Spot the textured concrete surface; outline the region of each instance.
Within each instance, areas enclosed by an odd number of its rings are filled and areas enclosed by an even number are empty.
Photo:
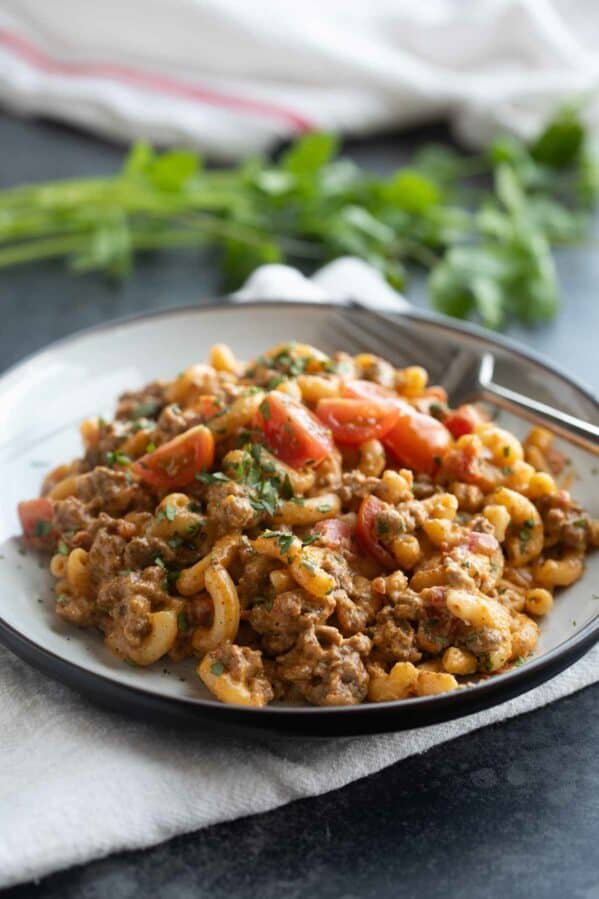
[[[472,734],[324,797],[298,802],[276,811],[186,835],[149,850],[118,855],[4,892],[6,899],[138,899],[155,896],[171,899],[238,897],[280,899],[420,896],[424,899],[523,897],[530,899],[599,899],[599,771],[596,764],[599,724],[596,715],[599,692],[595,686],[532,714]],[[206,251],[197,266],[176,252],[141,263],[132,282],[111,286],[97,277],[73,278],[55,263],[0,273],[0,370],[59,336],[92,324],[143,311],[202,301],[219,293],[219,281],[214,255]],[[119,164],[121,149],[54,125],[22,122],[0,114],[0,186],[6,186],[28,180],[112,171]],[[559,263],[564,285],[564,310],[556,323],[533,332],[514,328],[510,332],[598,388],[599,374],[595,344],[599,326],[599,256],[587,249],[562,252]],[[349,150],[359,162],[381,171],[393,169],[419,140],[445,137],[443,130],[429,129],[405,137],[391,136],[351,144]],[[420,305],[425,303],[423,284],[416,281],[409,296]]]

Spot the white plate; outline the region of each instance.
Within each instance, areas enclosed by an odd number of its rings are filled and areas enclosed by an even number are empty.
[[[514,695],[553,675],[583,653],[598,636],[599,554],[591,555],[584,578],[559,596],[550,616],[544,621],[536,658],[514,671],[467,690],[437,697],[338,709],[322,709],[276,706],[255,710],[226,707],[212,700],[195,674],[192,663],[160,665],[143,671],[126,666],[108,652],[97,632],[75,630],[54,615],[46,561],[24,551],[18,538],[17,501],[36,496],[45,470],[80,453],[78,423],[85,417],[101,414],[110,418],[117,395],[159,377],[170,378],[193,362],[205,359],[213,342],[228,342],[240,357],[248,359],[274,344],[292,339],[313,343],[329,351],[337,348],[340,311],[335,306],[261,303],[176,310],[95,329],[57,343],[10,370],[0,381],[0,469],[2,488],[0,515],[0,639],[36,666],[110,705],[154,715],[210,720],[214,723],[321,733],[350,733],[403,728],[466,714]],[[473,329],[459,328],[445,321],[410,312],[401,317],[418,339],[426,339],[432,348],[427,358],[415,356],[411,361],[431,368],[442,356],[441,349],[453,351],[471,345],[491,347],[497,358],[498,380],[590,420],[597,420],[597,403],[584,389],[519,349]],[[572,460],[576,475],[572,490],[594,517],[599,515],[599,460],[576,448],[562,445]],[[504,415],[505,426],[523,435],[526,424]],[[372,348],[365,337],[363,350]]]

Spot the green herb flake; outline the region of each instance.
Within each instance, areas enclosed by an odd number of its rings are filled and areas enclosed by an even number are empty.
[[[67,556],[69,555],[69,548],[66,543],[62,540],[60,540],[57,547],[57,550],[59,554]]]
[[[230,480],[227,475],[221,472],[216,472],[212,473],[205,471],[203,471],[195,474],[195,478],[205,484],[210,484],[227,482]]]
[[[64,605],[68,603],[69,602],[69,598],[66,594],[62,593],[57,596],[56,601],[57,605]]]
[[[151,442],[150,442],[146,445],[145,450],[146,454],[150,454],[154,452],[157,448],[155,443]]]
[[[129,455],[119,450],[111,451],[106,453],[106,461],[107,465],[111,466],[115,464],[127,466],[131,464],[132,461]]]
[[[163,569],[167,569],[164,561],[160,556],[156,556],[154,559],[154,564],[159,567]]]
[[[33,535],[36,537],[44,537],[49,535],[52,531],[53,527],[51,522],[43,519],[39,519],[36,523],[33,530]]]
[[[503,446],[502,453],[503,451],[503,456],[507,458],[510,454],[510,447],[506,445],[507,446]]]
[[[225,672],[225,668],[222,662],[214,662],[211,666],[211,673],[216,676],[220,676]]]
[[[184,633],[188,631],[190,626],[188,615],[184,612],[180,612],[177,617],[178,630]]]
[[[292,546],[293,540],[293,534],[282,534],[277,537],[277,541],[278,545],[283,553],[287,554]]]
[[[153,418],[159,408],[159,404],[151,401],[139,403],[131,413],[131,419],[136,420],[143,418]]]
[[[264,421],[270,420],[271,414],[270,405],[268,399],[264,399],[258,408],[260,412]]]
[[[302,545],[305,546],[311,545],[320,539],[321,535],[319,532],[312,532],[304,537],[302,540]]]
[[[381,516],[377,516],[375,524],[375,528],[377,536],[382,536],[389,533],[390,529],[389,522],[385,518]]]

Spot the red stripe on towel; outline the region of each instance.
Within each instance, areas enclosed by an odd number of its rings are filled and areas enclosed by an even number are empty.
[[[307,118],[291,109],[268,102],[226,94],[207,88],[177,80],[168,76],[132,69],[128,67],[109,63],[83,63],[59,61],[49,56],[40,49],[22,37],[5,29],[0,28],[0,44],[11,51],[32,66],[47,73],[70,77],[87,77],[108,79],[148,90],[149,89],[201,103],[252,115],[279,120],[297,132],[306,132],[314,129],[314,125]]]

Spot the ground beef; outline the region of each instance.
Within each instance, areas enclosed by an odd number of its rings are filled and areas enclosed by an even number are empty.
[[[455,643],[474,653],[476,655],[482,655],[498,649],[503,643],[505,639],[504,635],[500,630],[493,628],[481,628],[474,631],[465,627],[460,628],[461,633],[455,637]]]
[[[458,481],[453,481],[449,486],[449,491],[455,495],[458,500],[460,510],[472,513],[478,512],[483,508],[485,501],[485,496],[482,490],[476,485]]]
[[[381,605],[382,599],[373,589],[370,581],[366,578],[359,575],[350,576],[349,589],[340,589],[333,591],[332,596],[335,602],[335,610],[339,629],[344,636],[350,636],[364,630],[373,621]]]
[[[94,606],[93,601],[86,597],[79,595],[60,595],[57,600],[55,609],[58,616],[72,624],[82,627],[90,626],[93,622],[94,616]]]
[[[430,477],[426,475],[418,475],[413,482],[412,489],[413,494],[416,499],[421,500],[429,498],[439,491],[439,487],[435,485]]]
[[[89,470],[106,463],[107,455],[111,452],[118,449],[132,432],[130,422],[115,420],[114,422],[104,423],[100,429],[98,441],[89,447],[86,452],[84,458],[85,469]]]
[[[299,588],[280,593],[271,601],[260,602],[253,606],[249,614],[249,621],[255,631],[262,636],[262,644],[266,652],[272,655],[278,655],[290,649],[300,633],[311,625],[324,624],[335,609],[335,600],[330,596],[318,598]]]
[[[116,532],[116,528],[100,527],[94,537],[89,550],[88,563],[91,587],[93,592],[101,588],[100,592],[117,573],[124,568],[124,554],[126,546],[126,540]]]
[[[55,501],[53,505],[53,519],[56,529],[63,535],[71,532],[75,533],[87,530],[91,525],[93,520],[82,500],[72,496],[61,500]]]
[[[86,510],[92,515],[96,515],[102,511],[113,517],[120,517],[133,510],[149,510],[155,505],[155,501],[147,489],[137,483],[130,483],[127,473],[100,466],[88,473],[79,477],[77,483],[77,495],[86,505]]]
[[[339,490],[339,495],[344,508],[357,509],[360,504],[361,499],[370,495],[378,495],[383,489],[383,482],[377,477],[367,476],[357,469],[343,473],[341,486]]]
[[[414,629],[407,619],[403,616],[401,606],[397,611],[395,606],[391,605],[380,610],[376,617],[376,623],[372,631],[373,648],[377,656],[386,662],[394,664],[399,661],[405,661],[416,662],[420,660],[422,654],[415,645],[415,634]]]
[[[273,699],[273,690],[265,675],[261,652],[245,646],[240,646],[226,641],[218,647],[212,654],[215,663],[221,663],[233,680],[246,685],[249,691],[259,700],[259,704],[264,705]]]
[[[559,544],[584,552],[588,546],[591,529],[591,522],[589,517],[575,501],[564,491],[538,499],[538,507],[543,521],[546,547],[551,547]]]
[[[147,385],[140,390],[123,393],[119,398],[116,414],[116,419],[147,418],[154,418],[165,403],[165,385],[158,380]]]
[[[269,578],[270,572],[279,567],[280,563],[265,556],[253,554],[248,554],[247,561],[242,561],[242,572],[237,583],[237,589],[241,608],[246,609],[252,606],[256,596],[263,596],[268,592],[271,586]]]
[[[258,522],[259,518],[251,504],[245,487],[232,481],[211,485],[206,492],[206,515],[213,522],[216,537],[252,526]]]
[[[165,540],[155,537],[145,537],[135,537],[127,544],[124,554],[124,568],[129,569],[142,569],[155,564],[156,557],[160,559],[166,564],[172,563],[175,558],[176,553]]]
[[[336,628],[321,625],[311,627],[301,633],[294,648],[288,653],[277,658],[276,677],[281,683],[283,691],[318,706],[351,705],[363,701],[367,694],[369,677],[363,661],[370,651],[372,643],[363,633],[345,640]]]
[[[133,596],[140,596],[148,601],[147,612],[158,610],[165,606],[171,604],[171,599],[165,589],[165,572],[160,566],[151,566],[139,572],[122,569],[116,572],[114,576],[103,583],[97,595],[97,604],[100,609],[108,611],[115,617],[115,611],[123,602],[127,603]],[[120,617],[120,613],[116,617]]]

